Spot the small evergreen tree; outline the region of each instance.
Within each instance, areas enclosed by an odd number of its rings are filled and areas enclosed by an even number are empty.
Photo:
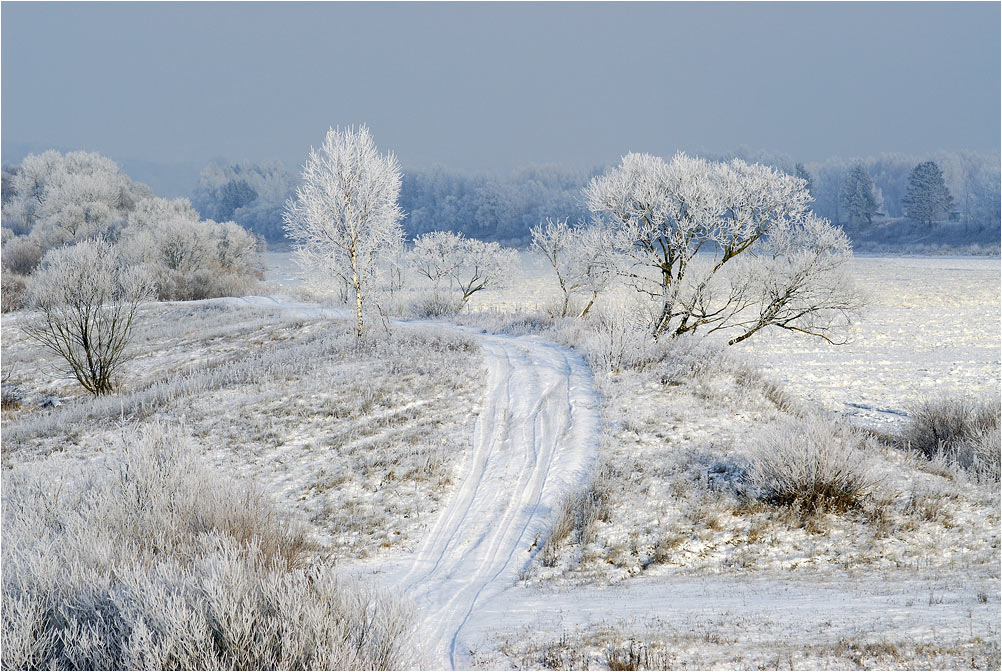
[[[934,161],[928,161],[917,165],[910,175],[906,193],[902,201],[903,211],[906,217],[913,220],[929,226],[934,222],[946,218],[954,206],[954,200],[945,183],[942,171]]]
[[[875,192],[873,180],[862,163],[856,163],[850,170],[842,184],[841,201],[851,223],[857,225],[865,219],[867,225],[872,225],[872,219],[879,209],[879,200]]]

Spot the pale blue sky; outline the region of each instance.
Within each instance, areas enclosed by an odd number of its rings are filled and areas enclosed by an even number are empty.
[[[940,149],[998,150],[1000,142],[1000,3],[782,4],[290,4],[2,3],[2,137],[4,144],[92,149],[120,159],[197,163],[219,156],[235,159],[279,158],[297,167],[329,125],[368,122],[380,147],[395,150],[404,166],[442,165],[454,168],[500,170],[541,161],[591,165],[613,161],[626,151],[728,151],[742,145],[788,153],[800,161],[893,151],[919,154]]]

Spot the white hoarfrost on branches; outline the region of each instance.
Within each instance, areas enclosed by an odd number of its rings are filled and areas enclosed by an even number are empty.
[[[417,272],[431,282],[437,297],[444,281],[448,280],[450,289],[458,290],[461,295],[460,306],[465,305],[473,294],[486,289],[497,289],[507,287],[518,272],[518,256],[515,250],[504,248],[495,242],[486,242],[466,237],[459,233],[436,231],[416,237],[411,254],[412,264]]]
[[[591,294],[578,317],[584,317],[590,310],[599,293],[608,287],[614,276],[614,266],[612,256],[613,239],[611,230],[602,224],[569,226],[566,219],[558,220],[548,219],[532,228],[531,233],[533,246],[542,253],[554,270],[563,296],[560,317],[567,317],[571,297],[577,293]]]
[[[152,299],[153,292],[146,275],[135,267],[127,267],[121,263],[113,247],[105,241],[82,241],[76,245],[50,251],[42,261],[40,269],[28,281],[29,305],[40,312],[41,316],[25,325],[24,330],[28,336],[63,359],[69,367],[69,371],[87,391],[95,395],[111,393],[117,369],[127,360],[129,343],[138,306],[142,301]]]
[[[203,220],[186,199],[169,200],[156,197],[147,186],[132,181],[111,160],[96,154],[81,152],[60,153],[51,151],[27,156],[19,166],[5,174],[5,199],[2,212],[4,237],[3,268],[5,286],[11,287],[33,272],[47,251],[98,237],[111,242],[124,262],[143,266],[156,283],[159,300],[186,300],[245,294],[262,275],[259,239],[234,223]]]
[[[730,342],[740,342],[768,325],[819,336],[831,342],[840,342],[862,302],[843,266],[851,257],[851,244],[842,232],[809,212],[810,197],[804,181],[771,168],[738,160],[718,164],[679,153],[669,162],[649,154],[627,154],[618,167],[592,180],[584,192],[591,211],[606,216],[614,228],[615,246],[621,257],[619,270],[637,290],[651,298],[651,331],[654,336],[676,336],[702,329],[709,332],[726,329],[739,332]]]
[[[376,279],[378,257],[397,246],[403,235],[400,222],[403,215],[398,205],[401,177],[397,160],[391,152],[380,156],[367,126],[330,129],[319,151],[312,149],[302,172],[302,185],[296,190],[296,199],[288,201],[284,217],[286,233],[294,242],[300,262],[305,268],[331,275],[349,286],[355,300],[358,336],[363,333],[364,290]]]

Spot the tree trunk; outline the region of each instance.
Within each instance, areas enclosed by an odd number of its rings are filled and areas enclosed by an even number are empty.
[[[597,292],[593,291],[593,295],[578,317],[583,318],[586,316],[593,305],[597,297]]]
[[[666,328],[670,320],[670,304],[666,301],[663,306],[662,312],[655,325],[652,335],[656,341]]]
[[[360,284],[360,280],[357,267],[357,259],[355,251],[351,250],[352,280],[355,293],[356,301],[357,327],[357,337],[361,338],[363,331],[363,305],[362,292]]]

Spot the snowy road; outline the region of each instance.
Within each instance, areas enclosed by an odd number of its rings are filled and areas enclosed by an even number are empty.
[[[599,404],[586,363],[573,351],[529,338],[480,335],[487,371],[484,405],[476,424],[469,470],[413,558],[386,574],[387,582],[414,602],[426,628],[423,639],[441,666],[454,667],[463,648],[463,627],[474,612],[514,585],[521,570],[531,561],[558,505],[568,493],[579,488],[588,478],[598,450]]]
[[[535,338],[477,334],[487,371],[482,409],[475,425],[470,467],[414,555],[376,569],[380,583],[414,602],[423,625],[421,640],[435,657],[434,666],[465,667],[464,628],[475,612],[515,585],[519,575],[539,549],[556,510],[568,494],[579,490],[587,482],[597,455],[600,432],[600,404],[588,366],[576,352]],[[278,308],[307,316],[347,316],[347,312],[276,297],[247,297],[223,301]]]

